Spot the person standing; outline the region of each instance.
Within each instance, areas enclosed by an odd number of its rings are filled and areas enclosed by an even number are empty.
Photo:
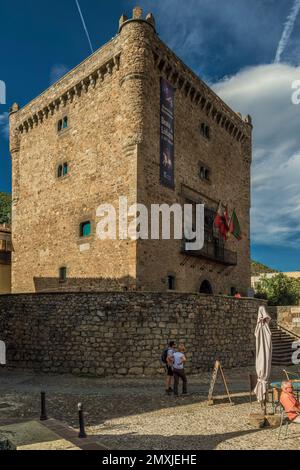
[[[175,351],[175,342],[171,341],[168,346],[163,353],[162,358],[162,362],[165,364],[167,376],[166,381],[165,388],[166,386],[166,392],[169,396],[173,391],[172,387],[173,373],[173,358]]]
[[[187,360],[185,353],[186,352],[184,344],[180,344],[178,348],[178,352],[175,352],[173,356],[173,363],[174,385],[174,395],[178,397],[178,393],[179,381],[181,378],[183,385],[183,389],[182,391],[183,395],[187,395],[187,380],[184,368],[184,366]]]

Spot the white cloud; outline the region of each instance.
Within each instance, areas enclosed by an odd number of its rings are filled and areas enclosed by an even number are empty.
[[[6,138],[7,140],[9,137],[9,116],[8,112],[4,112],[3,114],[0,114],[0,134]]]
[[[293,105],[291,99],[293,81],[300,79],[300,67],[277,64],[256,66],[243,70],[236,75],[213,85],[214,90],[232,107],[243,114],[251,114],[253,118],[254,132],[253,174],[252,181],[252,239],[255,243],[266,244],[296,246],[300,241],[300,197],[299,188],[300,166],[300,105]]]
[[[59,79],[69,71],[69,69],[66,65],[62,64],[56,64],[51,68],[50,75],[50,84],[52,84],[59,80]]]

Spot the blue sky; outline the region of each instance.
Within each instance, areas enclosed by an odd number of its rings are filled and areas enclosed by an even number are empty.
[[[163,40],[197,73],[205,80],[235,109],[243,114],[252,113],[254,124],[254,155],[252,181],[252,257],[281,270],[300,270],[300,190],[299,186],[300,164],[300,107],[291,104],[291,82],[300,79],[300,0],[158,0],[140,0],[140,4],[147,12],[152,11],[156,18],[158,32]],[[91,52],[76,5],[76,0],[53,1],[49,2],[39,0],[0,0],[0,38],[1,44],[0,79],[7,84],[7,105],[0,105],[0,191],[10,191],[11,184],[7,134],[6,129],[8,107],[15,101],[23,105],[47,87],[62,74],[80,62]],[[129,14],[136,2],[127,0],[108,2],[96,0],[79,0],[94,49],[98,48],[117,33],[119,16],[124,12]]]

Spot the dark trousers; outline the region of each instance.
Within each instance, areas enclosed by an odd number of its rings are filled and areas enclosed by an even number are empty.
[[[186,394],[187,392],[187,380],[186,375],[184,369],[175,369],[173,370],[174,376],[174,395],[178,395],[178,391],[179,381],[181,379],[183,383],[183,394]]]

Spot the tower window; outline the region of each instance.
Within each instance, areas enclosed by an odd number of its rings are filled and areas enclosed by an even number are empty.
[[[80,224],[80,237],[85,238],[85,237],[89,237],[91,234],[91,222],[89,221],[87,221]]]
[[[204,123],[201,123],[200,130],[202,136],[209,140],[210,138],[210,127]]]
[[[63,176],[66,176],[68,173],[68,163],[64,163],[63,166]]]
[[[63,118],[63,129],[69,128],[68,127],[68,117],[67,116]]]
[[[168,284],[168,290],[175,290],[175,282],[176,280],[174,275],[168,275],[168,280],[167,278]]]
[[[57,124],[57,131],[60,132],[63,130],[67,129],[68,127],[68,118],[66,115],[64,118],[59,120]]]
[[[59,282],[64,283],[62,282],[66,282],[67,278],[67,268],[65,267],[60,267],[59,270]]]
[[[205,181],[210,182],[211,173],[209,169],[201,164],[200,163],[199,174],[200,179]]]
[[[57,177],[60,178],[61,178],[67,175],[69,171],[69,166],[67,162],[64,163],[59,165],[57,169]]]

